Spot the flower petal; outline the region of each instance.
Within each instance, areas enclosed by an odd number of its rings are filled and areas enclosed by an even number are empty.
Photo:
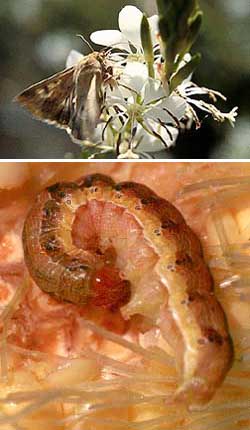
[[[104,46],[113,46],[117,48],[126,50],[130,53],[130,50],[128,42],[126,38],[120,31],[116,30],[101,30],[99,31],[93,32],[90,36],[91,41],[99,45]]]
[[[154,46],[158,43],[157,36],[159,32],[159,17],[158,15],[154,15],[149,18],[148,19],[150,26],[151,33],[153,45]]]
[[[160,127],[159,132],[160,135],[167,145],[169,147],[174,146],[178,137],[179,133],[179,129],[169,126],[167,127],[168,131],[167,131],[165,127]]]
[[[146,65],[142,63],[133,61],[128,61],[123,71],[123,73],[119,82],[129,88],[130,88],[138,93],[140,93],[144,85],[148,78],[148,70]],[[134,94],[130,91],[130,95]]]
[[[106,91],[106,95],[105,104],[107,107],[111,107],[115,104],[118,104],[124,107],[127,107],[127,103],[125,99],[124,98],[123,88],[118,86],[117,86],[113,88],[107,87]]]
[[[183,98],[176,94],[172,94],[171,96],[166,99],[162,101],[161,108],[165,108],[172,112],[178,119],[180,119],[185,115],[187,104],[185,100]]]
[[[167,96],[162,86],[160,81],[155,79],[149,78],[146,82],[142,92],[144,103],[144,104],[148,104],[155,101]]]
[[[158,104],[150,109],[145,113],[145,117],[150,119],[163,121],[165,123],[170,123],[175,124],[184,116],[186,111],[187,103],[183,98],[174,94],[164,99]]]
[[[169,126],[163,126],[158,123],[149,120],[148,123],[150,124],[151,128],[156,134],[156,139],[161,141],[164,146],[170,148],[168,147],[174,146],[176,141],[179,134],[179,129],[175,127]],[[157,135],[159,136],[157,139]]]
[[[71,50],[67,58],[66,63],[66,68],[68,68],[77,64],[80,60],[84,58],[84,56],[82,54],[75,50]]]
[[[137,136],[137,140],[141,140],[141,143],[136,148],[138,152],[146,152],[151,153],[159,151],[167,147],[174,146],[179,133],[178,129],[174,127],[169,126],[167,133],[166,129],[158,124],[151,122],[150,125],[152,130],[158,134],[164,141],[165,145],[161,139],[151,135],[144,130],[143,128],[139,130]]]
[[[140,30],[142,18],[143,16],[142,12],[137,8],[134,6],[125,6],[121,11],[119,14],[119,27],[124,36],[136,47],[139,49],[141,46]]]
[[[137,138],[138,142],[140,139],[140,144],[136,147],[137,152],[154,152],[159,151],[165,148],[163,144],[160,140],[153,136],[148,133],[141,127],[141,130],[137,133]]]

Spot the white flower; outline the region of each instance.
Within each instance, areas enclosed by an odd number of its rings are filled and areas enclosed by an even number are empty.
[[[113,59],[122,65],[119,71],[118,88],[106,91],[106,106],[110,122],[105,131],[105,140],[109,136],[108,129],[112,129],[115,134],[121,136],[121,140],[128,143],[130,149],[134,148],[153,152],[174,145],[178,135],[179,121],[185,115],[186,103],[184,99],[175,93],[169,95],[163,86],[157,72],[160,62],[160,54],[155,55],[155,61],[154,68],[158,79],[149,78],[148,68],[143,53],[140,34],[143,14],[140,10],[133,6],[125,6],[119,14],[119,30],[105,30],[92,33],[90,37],[92,41],[100,45],[116,47],[127,53],[121,54],[123,61],[114,54]],[[158,15],[148,17],[152,40],[154,46],[158,45],[157,37],[158,31]],[[131,44],[136,49],[136,53],[131,51]]]
[[[141,40],[141,25],[143,14],[137,7],[128,5],[121,10],[119,14],[119,26],[120,30],[103,30],[94,32],[90,35],[90,39],[95,43],[104,46],[117,48],[123,51],[123,53],[113,53],[109,56],[116,62],[127,63],[122,68],[122,72],[120,78],[120,84],[124,86],[139,92],[148,78],[148,68],[145,61]],[[154,15],[148,18],[153,46],[158,45],[157,39],[158,29],[158,15]],[[134,47],[132,52],[131,45]],[[127,93],[124,89],[124,95]],[[157,65],[155,65],[155,69],[157,69]]]
[[[148,80],[148,69],[145,63],[134,61],[129,61],[129,59],[127,63],[124,67],[121,75],[119,81],[120,88],[124,96],[128,96],[132,94],[131,90],[134,90],[139,95],[144,85]]]
[[[106,98],[106,107],[109,117],[109,124],[104,134],[104,140],[110,136],[107,131],[111,128],[115,135],[121,136],[121,140],[128,142],[128,147],[142,151],[154,152],[164,148],[168,148],[174,145],[178,136],[178,132],[180,121],[184,116],[186,111],[186,101],[178,95],[173,92],[170,96],[166,93],[159,80],[148,78],[142,87],[139,93],[135,94],[131,92],[126,97],[119,87],[114,92],[108,91]]]
[[[217,96],[225,100],[223,95],[218,92],[191,83],[192,73],[170,94],[171,80],[175,74],[192,59],[191,54],[186,54],[173,75],[167,81],[164,76],[164,62],[160,52],[160,47],[158,41],[158,15],[148,18],[154,50],[154,64],[147,64],[144,54],[141,39],[141,25],[143,14],[136,6],[125,6],[119,14],[119,30],[103,30],[92,33],[90,37],[93,42],[103,46],[116,48],[108,51],[107,56],[111,63],[113,71],[113,78],[112,85],[103,85],[104,104],[100,124],[98,124],[93,140],[101,151],[114,150],[119,159],[132,158],[136,159],[147,154],[169,148],[175,144],[179,133],[179,129],[184,127],[184,118],[186,127],[191,126],[194,121],[198,128],[201,124],[195,109],[197,108],[211,115],[217,121],[222,122],[228,120],[233,127],[237,114],[237,107],[228,113],[222,113],[214,106]],[[67,67],[73,66],[84,57],[76,51],[71,51],[67,61]],[[196,97],[205,95],[212,99],[212,103],[208,103]]]
[[[95,43],[100,45],[105,46],[115,47],[126,51],[131,53],[130,43],[136,48],[138,52],[142,52],[142,48],[140,34],[141,23],[143,14],[139,9],[134,6],[127,5],[120,12],[118,21],[120,30],[103,30],[92,33],[90,37],[91,41]],[[158,23],[158,15],[154,15],[148,18],[150,26],[153,45],[157,45]]]

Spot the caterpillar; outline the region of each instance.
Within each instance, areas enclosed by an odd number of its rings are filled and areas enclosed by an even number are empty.
[[[154,320],[164,337],[175,353],[176,363],[181,381],[174,398],[187,404],[198,405],[208,402],[222,382],[231,366],[233,357],[233,348],[224,313],[214,294],[212,278],[203,258],[201,246],[198,238],[186,223],[180,212],[169,202],[157,196],[154,192],[144,185],[132,182],[115,183],[110,177],[99,174],[92,174],[73,182],[63,182],[50,186],[39,194],[25,221],[23,231],[23,242],[25,262],[32,278],[41,289],[59,299],[81,305],[90,305],[112,309],[127,309],[133,301],[133,296],[143,295],[151,288],[150,293],[154,298],[161,291],[158,301],[152,301]],[[129,220],[123,229],[130,228],[129,235],[135,234],[134,222],[141,230],[145,242],[155,255],[152,268],[149,273],[156,278],[160,289],[149,286],[150,280],[143,280],[142,289],[138,291],[138,283],[143,274],[143,270],[137,270],[135,279],[129,275],[130,271],[123,270],[119,258],[119,237],[116,237],[115,247],[111,232],[108,240],[103,244],[97,234],[99,226],[93,227],[92,233],[85,232],[85,240],[82,245],[78,236],[72,234],[79,219],[79,211],[89,210],[99,204],[99,215],[93,218],[93,223],[100,224],[102,219],[100,214],[107,208],[116,208],[120,218]],[[149,316],[142,306],[138,309],[132,307],[130,314],[139,313]],[[106,229],[112,231],[112,210]],[[133,252],[143,256],[138,243]],[[151,306],[150,300],[147,300],[147,308]]]

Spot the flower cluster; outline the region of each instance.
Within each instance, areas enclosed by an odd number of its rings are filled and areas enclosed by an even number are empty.
[[[196,85],[191,81],[192,73],[182,79],[173,90],[169,84],[170,80],[164,79],[163,67],[164,59],[161,51],[161,39],[158,27],[158,15],[151,16],[147,19],[139,9],[133,6],[125,6],[119,14],[119,30],[107,30],[97,31],[91,34],[90,38],[92,42],[110,48],[109,56],[116,78],[116,86],[105,90],[105,104],[102,116],[102,122],[98,125],[95,138],[100,152],[115,150],[117,158],[132,158],[149,157],[152,153],[174,145],[179,134],[179,130],[195,122],[197,128],[201,125],[196,109],[200,110],[212,115],[215,120],[221,122],[228,120],[233,127],[237,114],[237,107],[228,113],[222,113],[214,105],[217,97],[225,99],[220,93]],[[150,65],[148,56],[143,45],[142,23],[144,18],[148,27],[148,36],[152,49],[152,61]],[[191,64],[192,58],[190,54],[186,53],[171,78],[175,79],[179,69],[187,65]],[[196,98],[204,95],[209,97],[210,103]],[[77,53],[71,53],[71,60]]]

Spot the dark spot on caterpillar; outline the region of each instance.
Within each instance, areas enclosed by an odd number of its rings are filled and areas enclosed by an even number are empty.
[[[46,218],[50,218],[54,216],[59,212],[60,208],[58,204],[55,200],[48,200],[45,204],[43,210],[43,214]]]
[[[92,186],[93,182],[94,179],[92,175],[88,175],[90,176],[86,176],[86,177],[83,184],[84,187],[89,188]]]
[[[122,182],[119,184],[117,185],[120,185],[121,188],[119,189],[130,189],[135,190],[135,183],[133,182]]]
[[[144,205],[147,205],[153,202],[157,201],[157,198],[153,196],[152,197],[144,198],[141,199],[141,203]]]
[[[135,210],[141,210],[141,206],[137,205],[135,206]]]
[[[105,175],[101,174],[94,174],[92,175],[88,175],[77,182],[79,187],[82,188],[89,188],[95,185],[98,185],[98,183],[101,185],[109,185],[113,187],[114,185],[114,181],[109,177]]]
[[[122,189],[122,184],[116,184],[114,188],[115,188],[116,191],[121,191]]]
[[[192,260],[190,256],[186,253],[182,255],[180,253],[180,256],[176,258],[175,264],[177,265],[192,264]]]
[[[206,339],[208,339],[209,342],[214,343],[220,346],[223,345],[223,338],[216,330],[211,327],[208,327],[203,329],[203,334]]]
[[[61,187],[61,183],[57,183],[53,185],[48,187],[47,189],[49,193],[55,193],[59,191]]]
[[[157,230],[154,230],[154,233],[158,236],[162,235],[161,234],[161,233],[159,229],[155,229]]]
[[[42,244],[43,248],[47,251],[49,252],[53,251],[54,252],[59,250],[60,248],[60,246],[58,242],[55,237],[52,237],[48,239],[48,240],[43,243]]]
[[[185,299],[181,301],[181,303],[182,305],[187,304],[187,299],[186,301]]]
[[[197,300],[201,300],[202,296],[196,291],[190,291],[192,292],[188,292],[188,302],[191,303]]]
[[[162,229],[167,229],[173,227],[177,226],[176,225],[173,221],[169,219],[170,220],[164,220],[164,221],[161,226]]]
[[[76,184],[72,183],[58,183],[56,184],[51,186],[47,188],[48,191],[55,200],[60,200],[65,198],[70,193],[78,188]]]

